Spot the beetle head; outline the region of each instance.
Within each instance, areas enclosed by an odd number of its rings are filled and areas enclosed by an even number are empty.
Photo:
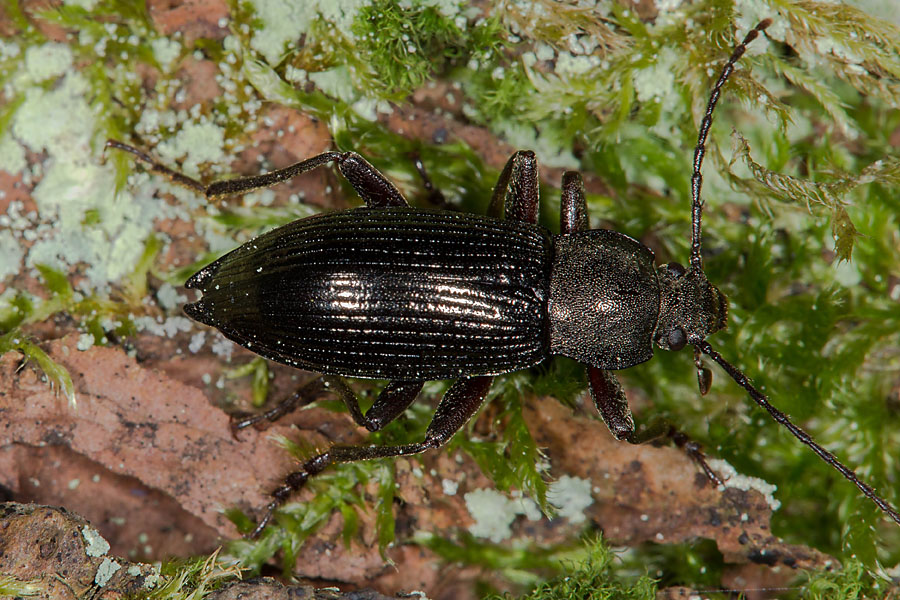
[[[668,350],[679,350],[689,343],[694,344],[705,339],[709,335],[724,328],[727,320],[727,299],[709,280],[701,269],[693,268],[687,270],[679,263],[670,263],[658,268],[657,272],[660,285],[661,299],[660,313],[654,337],[655,343],[661,348]]]

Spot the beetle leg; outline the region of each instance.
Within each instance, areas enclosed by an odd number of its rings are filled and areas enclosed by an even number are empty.
[[[452,207],[447,201],[443,193],[434,184],[429,175],[418,151],[414,151],[409,154],[410,159],[413,160],[414,166],[422,182],[424,188],[428,194],[428,203],[442,209],[452,209]]]
[[[236,440],[238,431],[264,421],[274,422],[293,411],[303,403],[312,401],[326,389],[321,377],[316,378],[300,387],[290,396],[274,407],[262,413],[253,414],[249,413],[237,413],[232,415],[231,427],[232,435]]]
[[[568,234],[589,229],[589,223],[583,181],[581,174],[575,171],[568,171],[563,174],[561,196],[560,225],[560,233]]]
[[[632,415],[623,389],[615,376],[612,372],[594,367],[589,367],[588,372],[591,396],[602,419],[616,439],[631,441],[635,433],[635,427]]]
[[[392,381],[383,389],[374,403],[364,416],[360,409],[358,398],[342,378],[334,376],[325,376],[321,378],[326,388],[334,392],[342,399],[356,423],[373,432],[380,430],[404,412],[415,399],[424,385],[424,381]]]
[[[113,148],[130,153],[142,161],[148,164],[151,171],[162,175],[174,183],[205,193],[206,187],[200,182],[167,167],[156,161],[150,156],[142,151],[134,147],[115,140],[109,139],[106,143],[104,149],[109,148]]]
[[[340,170],[369,208],[378,208],[391,206],[406,207],[410,206],[407,201],[396,187],[380,172],[363,158],[354,152],[346,152],[341,155],[337,162]]]
[[[263,421],[274,422],[293,411],[303,403],[311,401],[324,392],[330,390],[340,397],[347,407],[355,422],[373,432],[378,431],[402,414],[415,399],[424,384],[422,381],[391,381],[381,392],[375,402],[364,416],[360,409],[358,397],[341,378],[334,376],[325,376],[316,378],[300,387],[288,398],[266,412],[255,414],[239,413],[234,415],[231,425],[232,433],[236,439],[238,430],[255,425]]]
[[[537,222],[539,199],[539,177],[536,157],[533,151],[516,151],[507,162],[498,179],[487,212],[488,216],[520,221],[533,224]]]
[[[326,152],[287,167],[260,175],[226,180],[212,183],[206,190],[207,197],[212,200],[227,196],[244,193],[257,189],[271,186],[287,180],[332,161],[336,162],[340,171],[370,208],[377,208],[391,206],[408,206],[407,202],[398,189],[382,174],[356,152]]]
[[[271,520],[274,512],[291,495],[302,488],[310,477],[318,474],[334,463],[348,462],[417,454],[444,445],[471,418],[482,404],[493,379],[490,375],[457,380],[446,393],[439,404],[422,442],[396,446],[333,446],[326,451],[307,460],[300,469],[288,475],[281,486],[272,492],[272,501],[267,505],[265,514],[249,537],[257,537]]]
[[[215,182],[206,187],[200,182],[175,171],[159,163],[145,153],[134,147],[115,140],[108,140],[106,146],[129,152],[150,165],[151,171],[162,174],[175,183],[189,187],[205,194],[209,200],[213,200],[275,185],[330,162],[336,162],[340,171],[370,208],[393,206],[408,206],[407,201],[396,187],[373,166],[355,152],[325,152],[284,168],[255,176],[243,177]]]
[[[708,463],[699,443],[695,442],[664,419],[654,419],[650,425],[636,433],[632,415],[623,389],[615,376],[612,372],[589,366],[589,377],[591,394],[599,413],[613,435],[618,440],[637,445],[665,437],[669,438],[695,462],[715,485],[722,485],[722,481]]]

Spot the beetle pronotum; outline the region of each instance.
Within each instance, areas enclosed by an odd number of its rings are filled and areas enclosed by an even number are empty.
[[[192,275],[185,286],[203,291],[202,298],[184,307],[190,317],[220,330],[225,336],[271,360],[322,373],[321,384],[339,394],[358,424],[374,432],[398,417],[413,402],[427,379],[456,379],[439,404],[423,441],[399,446],[335,446],[305,462],[277,488],[253,535],[259,535],[280,505],[310,478],[333,463],[414,454],[445,444],[480,408],[494,376],[534,365],[558,353],[587,365],[591,396],[601,416],[616,439],[639,443],[625,394],[613,372],[651,359],[653,343],[671,351],[693,346],[701,394],[708,390],[711,375],[700,363],[701,353],[714,361],[776,421],[849,480],[899,525],[898,511],[768,401],[740,370],[724,359],[705,338],[726,326],[726,297],[706,279],[701,258],[701,169],[714,110],[724,85],[746,48],[771,22],[766,19],[751,30],[731,54],[713,88],[699,130],[691,181],[692,238],[689,268],[676,263],[655,266],[653,253],[638,241],[615,231],[589,229],[582,177],[575,171],[563,176],[559,236],[538,226],[538,171],[534,152],[516,151],[502,171],[485,216],[411,208],[396,186],[355,152],[327,152],[268,174],[203,184],[169,169],[134,147],[112,140],[107,145],[134,154],[157,171],[214,199],[273,185],[333,161],[365,202],[365,207],[300,219],[250,241]],[[366,415],[342,376],[390,380]]]

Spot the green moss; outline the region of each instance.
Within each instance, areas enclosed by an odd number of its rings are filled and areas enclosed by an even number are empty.
[[[362,60],[374,71],[373,88],[379,94],[400,98],[416,90],[448,65],[464,60],[476,50],[486,55],[496,50],[502,41],[498,24],[494,19],[465,28],[467,19],[461,12],[458,16],[462,27],[453,18],[446,16],[435,6],[420,5],[402,9],[400,4],[387,0],[377,0],[361,9],[355,20],[353,30],[357,43],[357,50],[363,52]]]
[[[256,407],[262,406],[268,397],[270,374],[267,361],[260,357],[258,357],[243,365],[226,370],[224,374],[227,379],[234,379],[251,376],[251,389],[252,405]]]
[[[0,596],[13,597],[28,597],[37,596],[46,592],[43,583],[38,580],[30,581],[23,581],[11,576],[5,575],[0,575]]]
[[[447,447],[450,452],[459,447],[473,458],[499,489],[504,491],[519,490],[535,500],[546,514],[552,514],[552,509],[547,501],[547,487],[546,474],[541,468],[545,458],[527,427],[522,414],[522,400],[529,378],[512,376],[506,378],[490,392],[487,401],[499,405],[492,428],[498,434],[495,440],[476,439],[465,435],[456,435]]]
[[[230,560],[234,560],[252,574],[258,574],[264,565],[277,556],[286,578],[291,577],[297,558],[305,541],[327,523],[333,513],[339,513],[343,516],[344,542],[349,546],[358,528],[358,511],[375,510],[379,544],[382,551],[394,540],[393,503],[394,491],[393,470],[389,462],[384,460],[336,465],[310,481],[307,486],[314,495],[308,502],[289,503],[276,513],[275,521],[277,525],[268,527],[257,540],[233,540],[226,545],[225,551]],[[242,532],[249,533],[256,525],[251,519],[238,510],[230,510],[225,513]],[[378,482],[380,491],[374,507],[370,508],[360,490],[370,479]],[[302,459],[311,457],[316,451],[282,439],[283,444]]]
[[[239,569],[219,559],[219,552],[215,551],[211,556],[185,560],[168,561],[160,566],[159,577],[152,589],[134,595],[131,600],[200,600],[226,584],[238,581],[242,577]]]
[[[804,600],[857,600],[881,598],[889,597],[895,586],[891,581],[883,577],[872,575],[858,559],[851,559],[845,562],[842,569],[830,572],[821,572],[809,575],[808,579],[803,586],[801,596]]]
[[[618,573],[615,555],[599,537],[587,543],[586,555],[579,560],[564,564],[562,573],[545,582],[538,585],[529,593],[519,598],[523,600],[650,600],[656,597],[657,586],[655,582],[647,576],[635,577],[623,577]],[[510,596],[488,595],[488,600],[498,600]]]

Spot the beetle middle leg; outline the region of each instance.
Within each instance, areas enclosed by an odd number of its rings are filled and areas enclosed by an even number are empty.
[[[359,399],[342,378],[334,376],[320,376],[302,386],[289,397],[274,407],[262,413],[254,414],[243,413],[236,415],[231,425],[232,433],[236,435],[239,430],[255,425],[263,421],[274,422],[293,411],[306,401],[310,401],[323,392],[332,391],[343,401],[356,424],[365,428],[372,432],[379,431],[402,414],[415,399],[424,385],[424,381],[392,381],[387,384],[368,411],[363,415],[359,405]]]
[[[272,501],[267,505],[265,514],[249,537],[257,537],[272,519],[275,510],[286,501],[288,497],[303,487],[309,478],[320,473],[329,466],[336,463],[357,461],[417,454],[444,445],[475,414],[482,404],[493,380],[493,376],[480,376],[457,380],[446,393],[439,404],[422,442],[395,446],[334,446],[304,462],[298,470],[291,473],[285,478],[283,484],[272,492]]]

